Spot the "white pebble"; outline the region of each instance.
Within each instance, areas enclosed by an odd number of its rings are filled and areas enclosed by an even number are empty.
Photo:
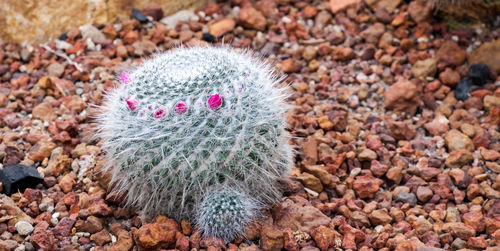
[[[15,224],[15,227],[17,231],[20,235],[25,236],[29,234],[33,231],[34,228],[29,222],[25,221],[20,221]]]

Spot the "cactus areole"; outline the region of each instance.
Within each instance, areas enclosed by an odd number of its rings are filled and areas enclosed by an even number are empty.
[[[228,47],[194,47],[176,49],[144,61],[142,65],[134,70],[120,75],[121,84],[106,95],[98,121],[99,133],[107,159],[106,170],[111,170],[113,190],[124,192],[126,205],[140,209],[142,214],[150,216],[163,214],[178,220],[185,218],[192,220],[207,235],[229,241],[239,235],[244,236],[244,228],[258,215],[260,210],[281,197],[281,192],[277,185],[277,179],[287,174],[292,163],[292,149],[288,142],[285,114],[288,107],[285,102],[288,95],[271,67],[248,53],[237,51]]]

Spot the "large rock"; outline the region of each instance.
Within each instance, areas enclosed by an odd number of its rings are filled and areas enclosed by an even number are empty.
[[[399,0],[365,0],[365,3],[371,8],[375,11],[381,8],[382,8],[386,10],[390,13],[391,13],[397,8],[401,1]]]
[[[485,43],[479,47],[479,48],[472,52],[468,56],[468,61],[469,65],[476,64],[480,63],[485,64],[489,67],[491,71],[495,71],[498,74],[500,74],[500,39],[495,41]]]
[[[389,87],[384,94],[385,101],[385,105],[386,109],[392,110],[398,113],[406,112],[407,114],[414,115],[420,103],[420,88],[414,83],[408,80],[402,79],[397,82]]]
[[[172,14],[182,9],[200,9],[206,4],[207,0],[145,0],[141,1],[119,0],[84,0],[64,1],[64,5],[58,0],[42,0],[32,1],[2,0],[0,3],[0,28],[0,38],[8,41],[36,43],[56,38],[71,27],[76,27],[90,23],[99,24],[106,24],[130,18],[132,8],[136,8],[141,10],[148,6],[155,5],[161,6],[166,16]]]
[[[294,197],[286,199],[282,202],[275,205],[272,211],[275,226],[282,228],[289,228],[293,231],[300,230],[304,232],[309,232],[313,229],[320,226],[324,225],[328,225],[331,223],[331,219],[327,216],[323,214],[320,210],[313,206],[306,200],[302,198],[298,197]]]
[[[451,40],[446,40],[448,41],[444,42],[436,53],[436,57],[438,61],[438,66],[446,67],[447,66],[458,66],[462,65],[465,61],[466,57],[466,51],[461,48],[455,42]]]
[[[359,8],[361,4],[361,1],[359,0],[330,0],[330,6],[332,13],[335,13],[346,10],[348,8],[354,7],[355,8]]]

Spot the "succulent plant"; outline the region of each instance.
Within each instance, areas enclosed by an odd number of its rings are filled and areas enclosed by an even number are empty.
[[[126,205],[141,209],[144,215],[164,214],[178,220],[185,218],[195,221],[204,233],[228,241],[239,235],[243,235],[244,226],[265,206],[276,201],[282,195],[276,180],[288,172],[292,159],[292,150],[288,142],[285,115],[288,107],[285,102],[288,95],[281,81],[269,66],[247,52],[241,52],[224,46],[220,47],[202,47],[180,48],[153,57],[134,70],[120,76],[121,84],[106,95],[101,112],[97,118],[100,137],[108,160],[105,170],[111,170],[113,190],[124,192]]]

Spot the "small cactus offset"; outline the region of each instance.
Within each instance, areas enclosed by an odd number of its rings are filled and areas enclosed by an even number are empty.
[[[244,227],[257,215],[264,205],[275,202],[282,195],[276,180],[285,175],[292,163],[292,149],[288,142],[285,115],[288,107],[285,102],[287,94],[270,67],[249,54],[225,47],[193,47],[176,49],[147,60],[135,70],[120,76],[121,85],[106,95],[102,111],[98,116],[99,135],[103,140],[103,147],[108,157],[107,169],[112,171],[112,183],[115,191],[125,192],[126,205],[141,209],[144,215],[164,214],[177,220],[187,218],[197,223],[205,234],[229,241],[239,235],[243,235]]]

